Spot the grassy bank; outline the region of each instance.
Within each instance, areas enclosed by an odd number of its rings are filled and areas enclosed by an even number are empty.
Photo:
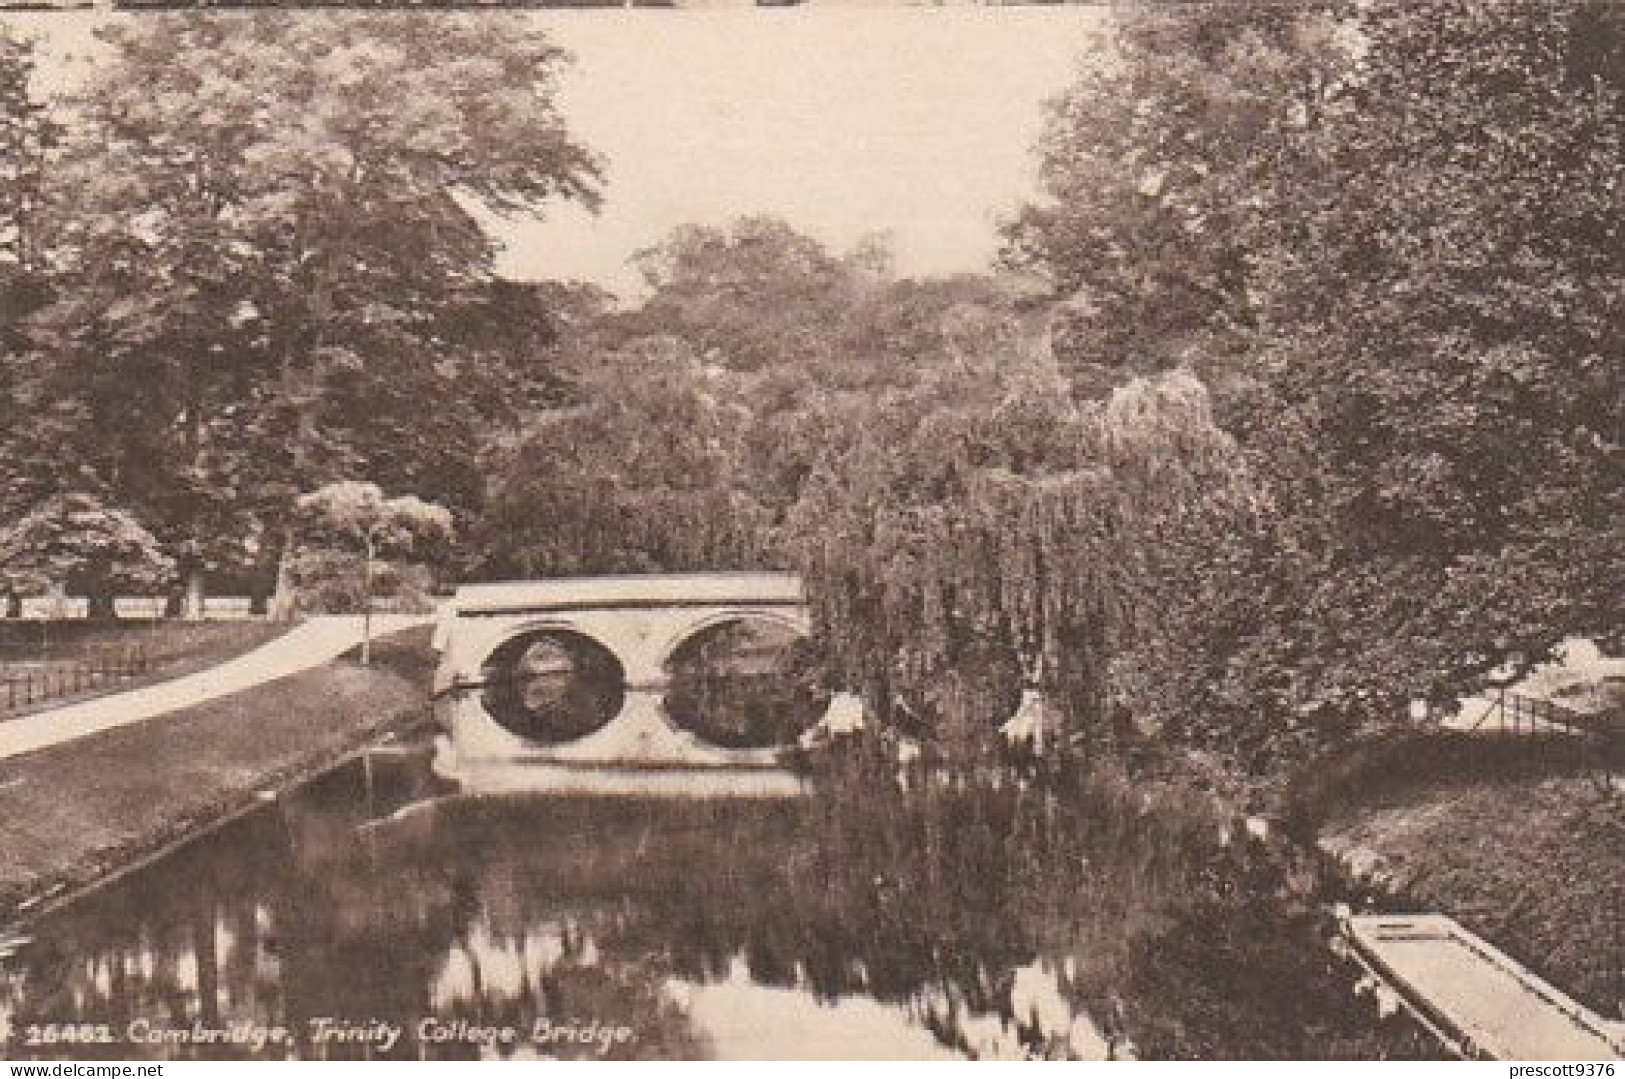
[[[1481,738],[1397,737],[1362,748],[1305,783],[1296,803],[1299,821],[1318,835],[1325,845],[1381,876],[1403,902],[1453,916],[1604,1015],[1620,1018],[1621,974],[1625,876],[1625,797],[1576,768],[1571,747],[1558,740],[1545,747],[1529,741],[1486,745]]]
[[[373,666],[361,667],[352,657],[147,722],[113,730],[0,762],[0,921],[33,902],[90,883],[251,802],[255,792],[327,762],[407,717],[420,715],[431,667],[427,627],[375,644]]]

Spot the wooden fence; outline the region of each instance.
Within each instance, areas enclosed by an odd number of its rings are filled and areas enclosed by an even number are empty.
[[[1578,708],[1500,688],[1490,697],[1481,712],[1471,717],[1464,730],[1498,740],[1523,740],[1548,755],[1567,742],[1577,751],[1577,762],[1581,770],[1593,775],[1606,785],[1613,785],[1625,772],[1625,713],[1617,705],[1601,706],[1595,710]]]
[[[147,673],[151,665],[145,644],[135,643],[127,646],[69,660],[44,660],[15,662],[0,664],[0,716],[25,712],[42,703],[94,693],[113,688]]]

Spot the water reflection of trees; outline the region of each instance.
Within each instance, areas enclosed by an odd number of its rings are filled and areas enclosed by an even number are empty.
[[[665,698],[666,711],[677,724],[711,744],[733,748],[751,748],[787,745],[814,723],[828,706],[829,694],[822,686],[811,640],[786,625],[763,618],[739,618],[707,627],[679,645],[666,664],[670,685]]]
[[[500,645],[483,665],[480,676],[482,705],[497,723],[517,735],[544,745],[581,738],[606,724],[622,709],[625,675],[619,661],[599,643],[573,630],[549,630],[524,633]]]
[[[455,801],[383,824],[372,823],[356,772],[337,773],[47,920],[0,980],[0,1002],[15,1023],[149,1020],[286,1024],[301,1033],[312,1016],[392,1019],[414,1025],[423,1015],[530,1029],[539,1016],[628,1025],[639,1037],[611,1055],[694,1056],[707,1048],[671,991],[672,985],[723,985],[747,975],[751,984],[792,989],[810,1003],[869,998],[895,1007],[898,1021],[929,1029],[942,1044],[973,1054],[1087,1055],[1126,1051],[1128,1033],[1154,1056],[1374,1056],[1409,1051],[1410,1043],[1378,1028],[1348,992],[1353,979],[1323,947],[1313,868],[1286,852],[1243,841],[1220,846],[1212,820],[1102,776],[1045,792],[1013,782],[956,789],[925,783],[906,794],[854,763],[821,778],[822,794],[797,803],[685,802],[581,798]],[[539,1047],[417,1046],[409,1035],[392,1056],[532,1054]],[[248,1056],[243,1048],[180,1050],[117,1045],[107,1055]],[[304,1040],[299,1056],[364,1057],[360,1046],[318,1047]],[[596,1049],[553,1044],[543,1050],[591,1055]],[[95,1056],[79,1045],[61,1055]]]
[[[1373,1036],[1369,1013],[1349,993],[1354,980],[1322,947],[1323,915],[1307,863],[1254,844],[1219,845],[1212,820],[1145,803],[1133,790],[1077,789],[1065,800],[1012,784],[995,789],[890,793],[866,779],[800,805],[656,805],[586,800],[535,807],[539,842],[479,818],[469,836],[507,835],[514,844],[483,863],[487,890],[510,895],[515,925],[544,920],[559,901],[576,910],[613,902],[616,916],[593,924],[593,940],[608,955],[660,955],[673,976],[697,984],[722,980],[740,959],[756,984],[793,987],[826,1001],[857,994],[900,1003],[950,1045],[969,1049],[986,1042],[986,1020],[1004,1023],[1032,1052],[1126,1051],[1129,1028],[1155,1055],[1313,1056],[1336,1044],[1354,1055],[1386,1055],[1414,1048],[1405,1037]],[[1036,970],[1048,978],[1066,1019],[1016,1000],[1017,975]]]
[[[831,864],[845,864],[851,881],[872,874],[889,884],[875,910],[882,923],[930,927],[929,946],[940,991],[963,993],[970,1006],[1002,1007],[1033,1052],[1078,1051],[1082,1040],[1056,1046],[1057,1017],[1033,1016],[1009,981],[1038,967],[1077,1014],[1088,1014],[1114,1051],[1135,1050],[1154,1057],[1347,1058],[1425,1055],[1439,1051],[1405,1021],[1377,1022],[1373,1002],[1352,995],[1358,972],[1327,949],[1332,889],[1317,860],[1292,845],[1231,838],[1208,807],[1179,792],[1150,793],[1121,773],[1073,762],[1032,781],[994,772],[944,783],[918,781],[906,792],[876,773],[876,762],[859,760],[834,769],[814,806],[825,819],[811,830],[832,836]]]

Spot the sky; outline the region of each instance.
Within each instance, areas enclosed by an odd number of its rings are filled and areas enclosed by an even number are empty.
[[[899,8],[831,11],[814,7],[723,11],[557,13],[543,20],[578,61],[563,87],[565,116],[582,138],[609,159],[606,203],[597,217],[566,208],[544,224],[513,230],[504,267],[516,275],[578,277],[621,289],[637,280],[626,259],[682,223],[722,224],[744,213],[771,212],[841,250],[870,233],[889,233],[902,273],[921,274],[985,269],[997,249],[997,224],[1036,189],[1034,146],[1042,127],[1043,103],[1065,88],[1100,17],[1096,8]]]
[[[505,246],[498,268],[509,277],[589,280],[630,298],[639,285],[629,259],[683,223],[722,224],[742,214],[774,213],[840,251],[875,232],[889,235],[900,273],[934,274],[987,269],[998,247],[997,224],[1036,190],[1034,145],[1043,125],[1043,103],[1066,87],[1103,16],[1093,7],[950,8],[896,7],[825,8],[813,6],[775,9],[545,11],[530,15],[576,57],[562,82],[560,103],[569,128],[607,162],[605,200],[597,216],[567,205],[554,205],[545,219],[492,223]],[[30,27],[43,26],[53,52],[80,50],[96,14],[77,12],[27,17]]]

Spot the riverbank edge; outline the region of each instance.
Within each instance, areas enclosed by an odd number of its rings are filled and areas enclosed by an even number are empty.
[[[1572,813],[1586,811],[1625,827],[1625,799],[1617,787],[1609,792],[1562,761],[1511,744],[1484,746],[1463,738],[1429,738],[1402,733],[1357,746],[1296,776],[1295,783],[1318,782],[1318,791],[1289,796],[1280,810],[1282,826],[1302,845],[1311,846],[1366,912],[1440,913],[1451,917],[1599,1015],[1620,1036],[1625,1036],[1624,1002],[1603,998],[1591,972],[1563,959],[1575,953],[1612,954],[1617,930],[1600,910],[1591,922],[1561,919],[1539,910],[1517,923],[1523,937],[1517,940],[1491,912],[1515,908],[1527,895],[1540,893],[1555,878],[1548,860],[1555,852],[1589,867],[1598,878],[1625,880],[1625,844],[1611,844],[1572,828]],[[1464,841],[1460,805],[1465,798],[1504,808],[1508,818],[1521,819],[1545,844],[1495,831]],[[1542,805],[1530,793],[1545,788],[1576,790],[1593,797],[1589,804],[1555,796]],[[1360,781],[1409,752],[1413,759],[1368,788]],[[1452,760],[1463,768],[1458,774],[1440,765]]]
[[[1367,845],[1353,841],[1337,831],[1321,837],[1316,844],[1318,854],[1350,891],[1364,892],[1373,899],[1372,906],[1387,914],[1430,917],[1436,904],[1419,896],[1411,878],[1393,865],[1389,857]],[[1616,1053],[1625,1056],[1625,1019],[1610,1018],[1584,1002],[1578,1002],[1554,983],[1550,972],[1540,969],[1540,965],[1508,956],[1499,942],[1480,936],[1489,946],[1503,953],[1503,957],[1546,983],[1556,994],[1545,998],[1574,1021],[1591,1030],[1599,1031]],[[1405,1006],[1449,1051],[1460,1052],[1460,1039],[1439,1029],[1437,1016],[1426,1013],[1427,1003],[1413,1004],[1389,971],[1363,960],[1374,975],[1387,982],[1395,994],[1406,1001]],[[1346,926],[1342,932],[1343,940],[1352,947],[1352,937]]]
[[[406,631],[374,642],[373,669],[413,682],[423,690],[423,702],[384,709],[373,722],[361,721],[343,731],[337,739],[290,760],[265,761],[245,779],[224,782],[201,802],[194,803],[115,843],[75,856],[21,884],[0,883],[0,939],[24,933],[31,923],[158,860],[181,847],[252,812],[272,796],[329,769],[372,744],[420,727],[428,721],[428,675],[433,659],[426,629]],[[333,670],[355,665],[356,648],[321,666],[214,701],[153,719],[153,723],[170,723],[211,707],[243,708],[271,689],[285,691],[291,683],[310,682],[310,697],[324,696]],[[25,769],[30,759],[65,747],[53,747],[19,759]],[[0,848],[7,841],[0,829]]]

